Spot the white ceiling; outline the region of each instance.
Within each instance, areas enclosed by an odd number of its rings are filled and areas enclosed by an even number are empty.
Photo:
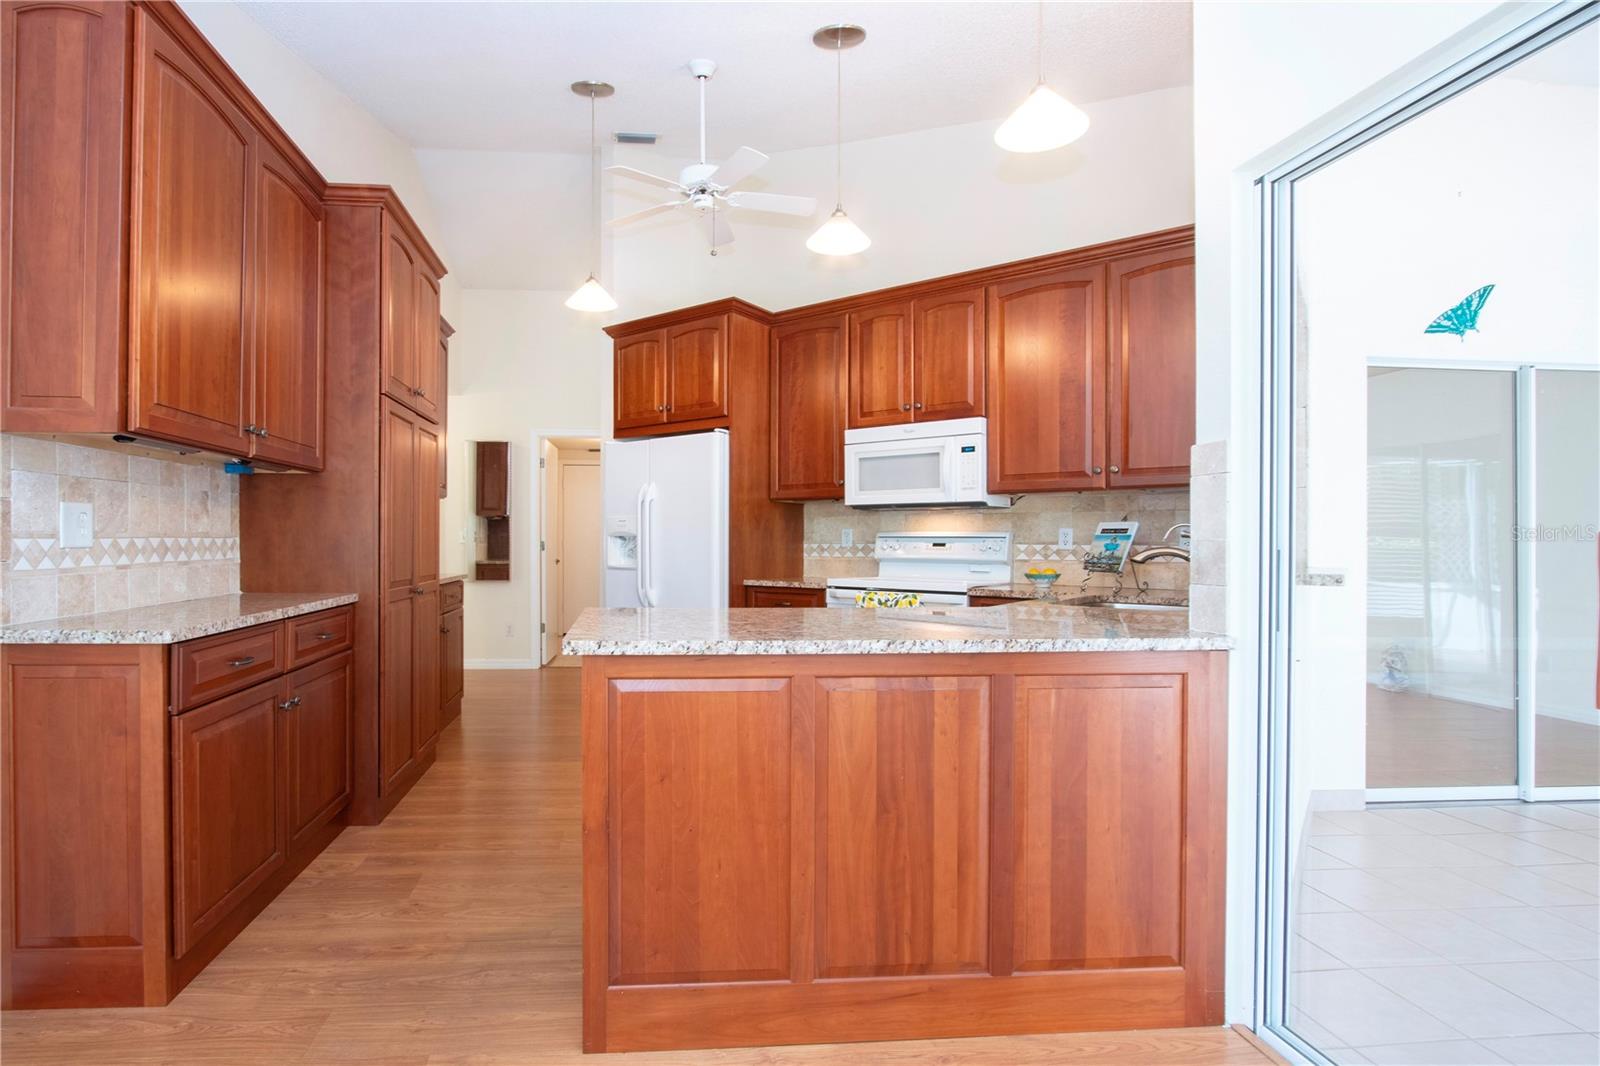
[[[866,27],[867,41],[844,55],[846,141],[1002,117],[1025,95],[1036,75],[1035,3],[497,3],[471,2],[377,3],[244,1],[252,17],[414,147],[550,153],[582,151],[588,146],[588,104],[568,91],[571,81],[590,78],[613,82],[618,94],[598,104],[601,136],[620,130],[658,133],[663,151],[676,156],[695,155],[696,86],[684,66],[690,58],[707,57],[720,64],[709,93],[710,157],[717,160],[743,143],[771,152],[828,143],[834,136],[834,60],[809,42],[814,29],[843,19]],[[1191,12],[1188,2],[1047,3],[1045,76],[1070,99],[1087,103],[1191,82]]]

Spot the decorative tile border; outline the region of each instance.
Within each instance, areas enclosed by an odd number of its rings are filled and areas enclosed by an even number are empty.
[[[836,544],[806,543],[802,545],[804,558],[818,559],[825,558],[873,558],[874,545],[870,543],[845,546]]]
[[[88,548],[61,548],[53,538],[13,538],[10,567],[11,571],[50,571],[160,563],[176,563],[200,561],[234,561],[240,558],[238,537],[111,537],[98,539]]]

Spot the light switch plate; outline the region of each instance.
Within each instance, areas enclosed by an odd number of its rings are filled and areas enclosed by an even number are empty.
[[[1072,548],[1074,545],[1074,530],[1070,527],[1058,527],[1057,548]]]
[[[60,502],[59,507],[59,543],[61,548],[86,548],[92,546],[94,526],[93,504],[85,502]]]
[[[854,532],[853,528],[845,528],[841,530],[840,539],[841,546],[854,546]]]

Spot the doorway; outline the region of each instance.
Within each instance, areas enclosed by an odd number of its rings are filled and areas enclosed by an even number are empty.
[[[548,666],[576,666],[578,660],[560,655],[560,639],[585,609],[601,605],[601,526],[602,476],[599,438],[572,436],[545,436],[539,440],[540,470],[539,585],[541,665]]]

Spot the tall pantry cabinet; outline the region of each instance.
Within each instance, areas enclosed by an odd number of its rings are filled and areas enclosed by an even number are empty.
[[[355,729],[352,824],[378,823],[434,761],[440,724],[439,477],[443,411],[439,295],[444,266],[392,190],[382,186],[331,185],[325,198],[327,241],[327,462],[318,477],[259,477],[247,479],[240,493],[241,526],[257,532],[242,545],[241,583],[252,591],[301,591],[320,588],[357,591],[353,679]]]

